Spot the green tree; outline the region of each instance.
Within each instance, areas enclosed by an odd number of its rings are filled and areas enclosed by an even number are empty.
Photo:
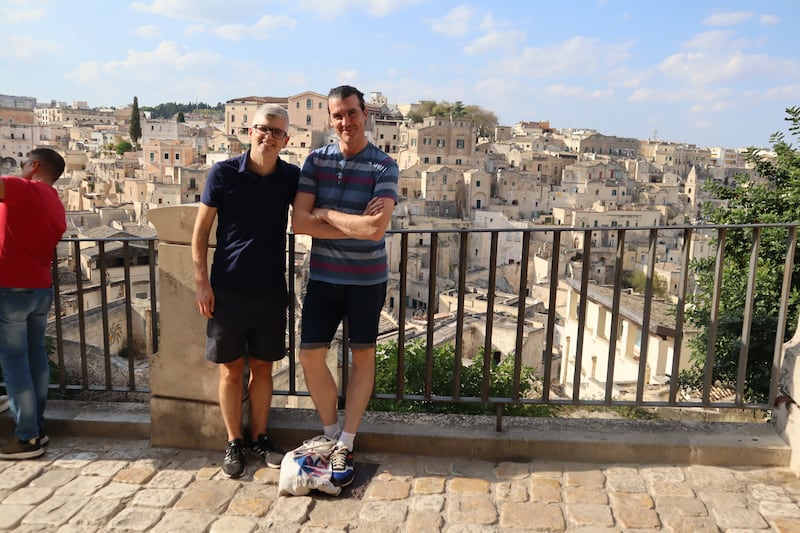
[[[755,148],[749,148],[746,158],[755,166],[757,177],[742,175],[727,184],[708,181],[706,187],[714,197],[724,201],[724,205],[707,203],[701,212],[706,221],[716,224],[789,223],[800,220],[800,155],[781,132],[771,136],[775,158],[768,158]],[[744,388],[746,401],[764,401],[768,396],[779,311],[776,303],[780,301],[789,232],[779,228],[763,228],[761,236],[756,275],[751,336]],[[725,240],[725,257],[722,273],[722,289],[718,315],[713,380],[732,385],[736,384],[743,323],[743,300],[747,287],[753,230],[748,228],[729,228]],[[692,266],[696,276],[698,290],[687,310],[687,319],[701,330],[690,342],[692,367],[681,374],[681,382],[698,387],[703,381],[711,319],[711,302],[715,258],[694,261]],[[792,337],[798,315],[798,285],[800,281],[800,262],[796,256],[792,274],[790,302],[784,341]],[[786,109],[789,130],[796,138],[800,133],[800,106]]]
[[[113,148],[115,152],[119,155],[132,151],[133,146],[128,140],[123,140],[116,143]]]
[[[184,114],[182,111],[179,111],[177,115],[177,122],[180,123],[184,123],[186,122]]]
[[[636,293],[645,294],[647,274],[642,271],[634,271],[632,272],[625,272],[623,275],[623,285],[628,288],[633,288]],[[667,281],[661,276],[656,273],[654,273],[652,285],[653,294],[660,298],[666,298],[668,291]]]
[[[134,96],[131,114],[131,121],[129,129],[129,135],[131,139],[131,142],[135,145],[142,136],[142,131],[140,117],[140,112],[138,102],[138,98]]]
[[[424,401],[373,399],[368,406],[370,410],[408,412],[483,414],[495,414],[495,405],[474,402],[464,403]],[[415,339],[405,344],[404,361],[404,395],[425,395],[426,358],[426,345],[423,339]],[[431,390],[433,396],[452,396],[455,353],[454,344],[445,344],[434,349]],[[377,346],[376,363],[376,393],[396,394],[397,356],[397,341],[391,342]],[[489,393],[490,397],[511,397],[513,388],[513,377],[514,363],[512,357],[505,357],[499,364],[492,364]],[[461,384],[460,393],[462,397],[481,398],[483,382],[482,349],[475,360],[469,364],[461,364]],[[553,411],[550,407],[527,405],[505,405],[505,413],[517,415],[550,415]],[[534,377],[532,369],[523,366],[520,378],[520,396],[525,397],[540,386]]]

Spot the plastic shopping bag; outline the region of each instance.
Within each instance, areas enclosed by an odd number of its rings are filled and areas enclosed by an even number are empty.
[[[279,489],[279,495],[307,495],[312,490],[317,490],[332,495],[339,495],[341,488],[334,485],[331,480],[332,469],[329,460],[336,442],[324,436],[324,434],[305,441],[298,447],[285,454],[280,466]]]

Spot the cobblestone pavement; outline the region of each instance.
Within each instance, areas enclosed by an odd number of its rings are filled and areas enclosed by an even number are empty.
[[[278,497],[278,470],[257,467],[252,456],[244,477],[234,480],[223,477],[219,468],[223,452],[151,448],[149,441],[54,437],[44,457],[28,461],[0,461],[0,531],[79,533],[125,531],[212,533],[277,531],[282,532],[408,532],[617,531],[734,532],[757,531],[800,532],[800,479],[789,469],[628,464],[592,464],[561,462],[491,462],[453,458],[383,454],[356,454],[357,481],[339,496]]]

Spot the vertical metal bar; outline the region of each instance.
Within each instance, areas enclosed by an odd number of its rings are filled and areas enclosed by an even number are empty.
[[[288,339],[289,395],[296,395],[296,317],[297,310],[295,281],[296,281],[295,265],[296,251],[296,235],[290,232],[287,236],[288,253],[287,268],[287,289],[288,295],[287,318]]]
[[[717,250],[711,307],[710,320],[708,327],[707,352],[704,373],[704,388],[702,398],[702,404],[705,408],[710,405],[710,393],[713,381],[713,370],[715,362],[715,352],[716,346],[717,326],[719,319],[719,311],[725,253],[724,253],[727,231],[727,227],[718,227],[718,235]]]
[[[796,251],[797,229],[797,225],[791,225],[789,229],[787,248],[787,255],[784,268],[783,281],[775,343],[768,404],[771,406],[775,405],[780,380],[779,376],[782,367],[784,338],[785,333],[793,270]]]
[[[744,390],[747,373],[747,367],[750,345],[757,272],[759,251],[761,237],[762,227],[758,226],[752,228],[753,232],[751,246],[751,252],[748,275],[748,282],[744,305],[741,342],[739,358],[738,363],[735,401],[737,405],[742,406],[744,401]]]
[[[107,270],[105,250],[105,240],[98,240],[98,258],[100,277],[100,283],[101,309],[104,356],[105,382],[106,390],[113,390],[111,368],[110,335],[108,313],[107,276]]]
[[[677,402],[677,393],[679,385],[679,378],[683,337],[684,315],[684,310],[686,303],[686,296],[690,271],[692,239],[694,234],[692,228],[684,228],[683,245],[682,254],[683,258],[681,270],[680,287],[676,309],[675,336],[674,339],[672,364],[670,378],[669,403],[673,404]]]
[[[658,230],[654,228],[650,230],[650,244],[648,274],[647,272],[643,314],[642,318],[640,347],[636,399],[637,402],[642,402],[643,398],[644,384],[648,359],[648,354],[650,330],[650,323],[652,302],[654,289],[655,271]]]
[[[466,275],[468,233],[462,230],[459,234],[460,241],[458,277],[458,286],[455,341],[454,367],[453,376],[453,396],[454,400],[459,401],[461,394],[461,365],[463,346],[464,308],[465,303]]]
[[[148,241],[148,258],[150,289],[150,307],[151,325],[152,347],[153,353],[157,353],[159,344],[159,322],[157,301],[157,290],[158,280],[156,270],[157,257],[155,248],[156,244],[156,240],[152,239]]]
[[[546,334],[546,342],[545,365],[543,377],[544,382],[543,387],[542,397],[545,402],[549,402],[550,388],[552,377],[552,356],[554,349],[554,338],[556,315],[558,293],[559,273],[560,242],[561,236],[561,230],[554,230],[551,251],[551,258],[549,278],[550,284],[547,327]],[[566,353],[562,357],[562,363],[565,363],[565,359]]]
[[[611,405],[613,389],[616,358],[616,348],[618,333],[620,326],[620,315],[619,311],[621,299],[622,277],[624,263],[625,229],[617,229],[617,245],[611,315],[608,356],[606,373],[605,404]]]
[[[438,233],[431,231],[430,244],[430,261],[429,284],[427,308],[426,364],[425,377],[424,396],[426,400],[430,400],[432,392],[433,367],[434,333],[435,324],[434,317],[436,306],[436,281],[438,264]]]
[[[575,357],[575,365],[573,377],[573,402],[578,403],[580,399],[581,373],[584,340],[586,320],[586,309],[588,305],[588,288],[590,264],[591,236],[591,230],[585,230],[584,233],[581,279],[581,287],[579,305],[577,335]]]
[[[398,302],[399,307],[398,316],[397,366],[396,387],[396,392],[395,397],[399,400],[404,397],[405,365],[405,333],[406,311],[407,287],[408,253],[408,233],[401,233],[401,252],[399,270],[399,277],[400,275]]]
[[[54,311],[56,342],[56,355],[58,362],[58,374],[59,390],[65,391],[65,375],[63,333],[63,328],[61,314],[61,302],[60,285],[58,261],[58,247],[55,248],[52,266],[53,286]]]
[[[527,282],[529,261],[530,241],[530,233],[525,231],[522,235],[522,254],[520,266],[520,272],[518,296],[518,301],[517,322],[512,392],[512,399],[515,401],[519,400],[520,394],[520,384],[521,368],[524,333],[524,329],[527,299]]]
[[[81,359],[81,370],[82,388],[87,391],[89,387],[86,334],[85,314],[83,296],[83,278],[81,264],[80,243],[77,239],[74,243],[75,270],[76,276],[76,294],[78,309],[80,349]]]
[[[130,257],[130,247],[128,241],[123,241],[123,256],[125,297],[126,324],[127,334],[128,373],[128,387],[130,391],[136,391],[135,376],[135,356],[133,338],[132,311]]]
[[[498,244],[498,232],[493,230],[490,234],[490,249],[489,278],[487,294],[487,304],[483,367],[482,399],[487,402],[490,392],[491,364],[493,357],[493,349],[492,340],[496,283],[497,258]]]

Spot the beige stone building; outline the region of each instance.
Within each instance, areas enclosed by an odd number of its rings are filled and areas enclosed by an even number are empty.
[[[405,125],[400,128],[400,136],[399,149],[396,159],[401,170],[415,165],[419,163],[441,165],[461,166],[470,165],[474,156],[475,134],[472,122],[466,119],[452,119],[440,117],[426,117],[422,124]]]
[[[307,91],[288,97],[287,110],[289,114],[289,121],[290,125],[302,130],[319,131],[324,131],[330,127],[328,118],[327,99],[325,95],[311,91]]]

